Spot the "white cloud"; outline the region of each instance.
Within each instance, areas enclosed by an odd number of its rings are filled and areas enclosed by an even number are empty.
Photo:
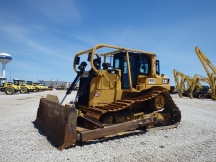
[[[19,44],[26,44],[26,46],[29,46],[33,48],[38,51],[40,51],[45,55],[53,56],[68,60],[69,59],[70,61],[71,57],[67,57],[66,55],[62,54],[60,54],[37,42],[37,40],[31,37],[34,33],[36,35],[34,28],[24,27],[25,26],[10,24],[9,23],[2,26],[0,26],[0,32],[1,32],[8,35],[7,38],[8,40],[15,41]]]
[[[27,1],[32,8],[36,7],[36,10],[38,10],[49,19],[59,22],[71,21],[76,24],[81,22],[82,21],[82,17],[76,5],[74,0],[63,0],[65,1],[57,0],[39,0],[35,1]]]

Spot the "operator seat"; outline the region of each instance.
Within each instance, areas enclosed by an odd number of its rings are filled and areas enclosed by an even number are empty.
[[[111,68],[111,64],[109,63],[105,63],[107,62],[103,63],[102,64],[103,70],[105,70],[109,68],[110,66]]]

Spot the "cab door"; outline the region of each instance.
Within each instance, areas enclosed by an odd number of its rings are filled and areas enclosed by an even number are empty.
[[[127,89],[131,88],[129,86],[128,69],[128,65],[126,57],[126,53],[121,53],[121,55],[116,56],[114,59],[114,68],[117,69],[121,69],[121,76],[122,76],[121,80],[122,86],[121,88],[123,89]],[[136,86],[137,79],[138,75],[137,66],[137,56],[135,55],[131,55],[131,53],[129,57],[130,65],[131,75],[132,87],[135,88]]]

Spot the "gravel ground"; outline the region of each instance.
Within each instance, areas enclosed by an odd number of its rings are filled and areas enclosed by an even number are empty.
[[[95,161],[121,161],[125,162],[132,161],[184,161],[182,162],[189,161],[216,161],[216,102],[209,99],[204,100],[184,98],[179,98],[178,95],[172,95],[173,99],[178,106],[182,113],[182,120],[178,128],[173,129],[142,133],[121,137],[117,137],[109,139],[90,141],[82,144],[78,144],[62,151],[58,151],[44,135],[35,128],[32,122],[35,120],[40,97],[48,94],[56,94],[61,99],[64,95],[66,91],[53,91],[19,95],[7,96],[1,93],[0,98],[0,161],[39,161],[37,162],[46,161]],[[67,103],[74,98],[75,94],[70,94],[65,101]]]

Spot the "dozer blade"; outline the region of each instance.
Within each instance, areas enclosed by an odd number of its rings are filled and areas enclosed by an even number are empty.
[[[47,137],[51,139],[51,140],[59,150],[61,150],[75,144],[76,140],[76,130],[77,120],[76,109],[71,107],[70,108],[60,105],[57,96],[48,95],[46,99],[42,98],[43,99],[40,99],[39,109],[38,107],[37,117],[34,123],[38,128],[42,130],[42,131]]]

